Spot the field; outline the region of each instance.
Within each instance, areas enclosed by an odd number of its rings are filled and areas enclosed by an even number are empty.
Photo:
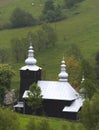
[[[66,51],[71,44],[76,44],[80,49],[84,58],[91,62],[89,63],[93,65],[94,65],[96,52],[97,53],[99,50],[99,17],[98,13],[99,11],[98,7],[99,1],[97,0],[85,0],[74,8],[68,11],[69,10],[64,10],[69,18],[59,22],[53,23],[51,25],[55,30],[56,31],[58,36],[58,40],[56,45],[55,48],[51,48],[51,50],[46,50],[40,53],[41,52],[35,52],[35,57],[38,61],[38,63],[37,64],[46,70],[46,77],[48,80],[53,79],[55,80],[59,78],[57,76],[60,71],[60,63],[63,56],[64,54],[66,57]],[[20,0],[3,0],[5,1],[0,1],[2,4],[0,4],[0,25],[5,24],[3,23],[8,23],[13,10],[17,7],[24,9],[32,14],[36,18],[40,16],[44,3],[45,0],[33,0],[35,1],[29,0],[25,0],[24,2]],[[1,30],[0,33],[0,47],[3,48],[10,48],[11,44],[11,40],[14,38],[22,38],[26,36],[28,32],[34,32],[40,27],[38,26],[34,27],[29,27],[18,29]],[[23,64],[24,66],[24,61],[21,62],[23,63],[14,65],[14,66],[16,70],[16,75],[14,78],[13,87],[19,86],[19,69]],[[56,3],[58,3],[62,4],[62,0],[55,0]],[[35,4],[33,7],[31,4],[33,1]],[[41,4],[42,6],[39,5]]]
[[[95,54],[99,49],[98,40],[99,42],[99,36],[98,38],[99,32],[99,28],[98,24],[99,20],[98,11],[98,0],[95,0],[93,3],[93,0],[86,0],[83,2],[79,4],[81,5],[79,5],[74,13],[72,13],[72,17],[69,18],[60,22],[54,23],[51,25],[55,28],[59,38],[58,41],[58,47],[56,45],[56,47],[53,51],[58,48],[57,53],[58,52],[60,56],[65,52],[65,48],[67,48],[67,45],[73,44],[73,43],[78,45],[81,51],[85,58],[90,59],[94,58]],[[42,8],[37,6],[40,5],[41,2],[43,6],[44,0],[35,0],[35,7],[32,8],[31,6],[32,0],[25,0],[25,2],[23,2],[19,0],[15,0],[13,1],[11,3],[11,1],[6,4],[7,5],[1,4],[0,12],[4,12],[0,18],[1,20],[0,19],[1,24],[4,22],[9,21],[9,18],[13,9],[16,7],[21,7],[32,13],[35,17],[39,16],[41,12]],[[32,27],[28,28],[18,29],[9,30],[6,30],[0,31],[0,46],[3,47],[10,47],[11,41],[12,38],[17,37],[25,37],[26,34],[30,31],[34,31],[38,28]],[[73,12],[74,9],[72,9],[69,13]],[[64,37],[66,37],[66,40],[64,40]],[[48,55],[50,55],[49,53]],[[57,55],[56,53],[55,55]]]
[[[52,129],[53,127],[53,130],[62,130],[67,129],[68,130],[72,130],[72,128],[75,130],[80,130],[78,129],[84,130],[83,126],[80,124],[82,123],[70,121],[67,121],[63,119],[47,118],[45,117],[40,118],[42,117],[33,116],[19,115],[20,126],[22,130],[26,130],[26,126],[31,118],[35,119],[36,123],[37,123],[44,119],[48,121]]]

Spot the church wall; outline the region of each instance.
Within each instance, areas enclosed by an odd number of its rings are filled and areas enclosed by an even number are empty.
[[[73,120],[78,120],[78,113],[76,112],[62,112],[62,117],[66,119]]]
[[[54,100],[44,99],[43,102],[43,108],[46,115],[52,117],[62,117],[62,114],[61,113],[64,107],[67,105],[67,106],[71,104],[71,102],[67,101],[58,100]]]
[[[24,94],[25,90],[29,90],[30,85],[34,84],[32,83],[37,83],[38,80],[41,80],[41,70],[39,69],[38,71],[34,71],[24,70],[20,70],[20,89],[19,96],[19,100],[22,100],[23,92]]]

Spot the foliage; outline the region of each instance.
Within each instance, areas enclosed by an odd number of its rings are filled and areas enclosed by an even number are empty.
[[[74,0],[64,0],[64,3],[66,8],[70,8],[74,6],[75,2]]]
[[[1,107],[4,103],[4,98],[6,90],[10,89],[11,81],[12,78],[14,74],[14,72],[10,65],[6,64],[0,64],[0,101]]]
[[[82,59],[82,64],[81,62],[82,68],[82,73],[83,75],[81,76],[84,76],[84,81],[81,83],[80,88],[83,88],[85,97],[91,99],[93,95],[97,90],[96,91],[97,86],[95,73],[94,68],[90,65],[88,61],[84,59]]]
[[[18,63],[21,62],[26,58],[27,54],[27,49],[29,45],[28,46],[29,42],[27,38],[22,38],[21,40],[19,39],[14,38],[13,40],[12,38],[12,44],[11,49],[13,57],[13,60]]]
[[[0,85],[6,87],[4,88],[9,89],[11,84],[11,80],[14,74],[14,72],[11,66],[7,64],[0,64]]]
[[[8,53],[9,49],[5,48],[1,48],[0,51],[0,63],[7,63],[9,59],[9,51]]]
[[[82,58],[83,57],[81,52],[78,46],[76,45],[78,44],[70,44],[68,47],[67,51],[66,49],[66,53],[68,56],[72,56],[73,55],[77,60],[81,60]]]
[[[71,86],[78,87],[81,81],[82,71],[81,65],[79,61],[72,55],[73,56],[69,56],[67,60],[66,59],[67,71],[69,75],[69,82],[73,85]]]
[[[99,52],[97,52],[95,59],[95,67],[96,79],[99,86]]]
[[[38,127],[36,123],[35,124],[35,119],[33,118],[31,118],[26,126],[27,130],[38,130]]]
[[[52,22],[57,21],[63,19],[62,10],[60,6],[58,5],[59,6],[55,6],[55,4],[53,0],[46,0],[45,3],[42,13],[41,20],[49,22]]]
[[[56,33],[52,27],[48,24],[43,24],[41,28],[44,32],[45,34],[45,47],[47,48],[54,47],[57,40],[57,36]]]
[[[64,0],[64,4],[66,8],[71,8],[76,4],[83,1],[84,0]]]
[[[95,75],[94,68],[92,66],[87,60],[83,59],[82,60],[81,64],[82,66],[82,71],[85,78],[86,80],[86,78],[94,81],[96,77]]]
[[[36,21],[30,13],[26,12],[23,10],[19,8],[16,8],[13,12],[11,18],[10,18],[12,25],[12,27],[18,28],[19,27],[32,26],[36,24]]]
[[[90,100],[86,100],[84,103],[83,107],[80,114],[81,118],[81,121],[86,129],[87,130],[98,130],[99,128],[99,93],[95,93],[92,99],[91,98],[91,102]]]
[[[38,122],[35,122],[37,121],[33,118],[31,118],[28,123],[26,127],[27,127],[27,130],[52,130],[51,126],[50,125],[48,120],[44,119],[42,119]]]
[[[54,30],[51,26],[47,24],[43,24],[40,29],[38,29],[35,33],[29,32],[25,38],[18,39],[14,38],[13,38],[11,42],[12,42],[11,48],[13,59],[16,63],[22,62],[27,56],[27,51],[29,44],[30,41],[29,40],[30,38],[28,37],[31,37],[31,42],[32,42],[35,49],[35,50],[40,51],[50,48],[54,47],[57,40],[57,36],[55,31]]]
[[[50,126],[49,122],[45,119],[41,120],[41,121],[39,125],[39,129],[42,130],[53,130]]]
[[[31,91],[29,92],[28,93],[28,98],[26,98],[27,104],[33,111],[35,113],[37,109],[41,107],[42,105],[42,99],[41,90],[39,86],[38,87],[36,83],[35,83],[31,85],[29,90]]]
[[[11,111],[7,109],[1,109],[0,107],[0,130],[20,130],[20,126],[17,115]]]
[[[5,88],[0,85],[0,105],[2,106],[4,103],[5,91],[6,91]]]
[[[55,11],[53,10],[55,10],[54,1],[52,0],[46,0],[43,11],[43,13],[46,13],[46,11],[51,10]]]
[[[99,22],[98,14],[99,10],[98,12],[99,6],[98,8],[99,2],[98,0],[91,0],[89,1],[85,0],[84,2],[80,4],[80,7],[74,8],[70,10],[63,10],[69,15],[68,20],[64,20],[56,23],[52,23],[51,25],[52,27],[56,27],[55,30],[57,33],[58,40],[55,47],[52,48],[48,50],[43,51],[40,53],[39,53],[35,50],[35,46],[34,48],[35,52],[37,52],[38,61],[41,66],[47,70],[47,73],[46,78],[50,80],[54,79],[54,81],[57,77],[58,70],[60,61],[61,60],[60,57],[62,57],[64,52],[68,49],[68,45],[72,43],[75,43],[80,49],[85,59],[92,65],[94,64],[94,61],[96,52],[98,52],[99,48],[98,42],[99,34],[97,31],[98,27],[97,26]],[[41,13],[42,8],[43,6],[39,6],[40,0],[36,0],[35,2],[36,2],[35,6],[31,7],[31,0],[25,0],[24,2],[19,0],[15,0],[12,4],[12,0],[10,0],[10,4],[4,4],[3,7],[1,3],[0,6],[2,6],[0,9],[1,13],[0,18],[0,23],[3,22],[3,23],[8,21],[10,14],[11,16],[11,12],[17,5],[17,7],[24,8],[25,10],[30,12],[34,15],[38,17]],[[35,32],[40,26],[36,27],[30,27],[18,29],[13,29],[0,31],[0,48],[10,48],[11,46],[11,39],[15,38],[18,39],[22,38],[23,36],[25,37],[29,31]],[[20,62],[17,64],[16,65],[16,76],[13,80],[14,84],[13,82],[12,87],[17,86],[19,85],[17,85],[19,82],[19,69],[22,64],[21,65]],[[59,1],[61,0],[55,0],[55,4],[56,6],[56,2],[63,4]],[[44,64],[46,60],[47,61],[45,66],[43,67],[43,62]],[[78,11],[79,15],[73,15],[73,14],[77,13]],[[64,42],[64,35],[66,36],[66,40]],[[22,62],[24,65],[24,58]],[[42,0],[42,5],[45,4],[43,2]],[[94,8],[89,8],[92,7]],[[12,54],[11,57],[13,56]],[[48,58],[49,56],[49,60]]]
[[[85,98],[87,98],[91,99],[94,94],[97,90],[96,89],[96,85],[93,81],[89,79],[85,79],[83,82],[82,84],[81,82],[80,88],[83,88],[84,90],[84,92],[83,92],[85,96]]]

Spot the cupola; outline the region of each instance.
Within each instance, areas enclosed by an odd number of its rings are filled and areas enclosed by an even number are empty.
[[[25,63],[26,65],[20,68],[22,69],[19,70],[25,70],[36,71],[42,68],[40,68],[40,67],[36,65],[37,61],[34,57],[34,52],[33,47],[31,42],[30,45],[28,52],[28,57],[25,61]]]
[[[61,62],[61,71],[58,76],[59,77],[59,81],[63,82],[67,82],[68,80],[68,73],[66,71],[66,67],[64,59],[64,56],[63,59]]]
[[[25,61],[25,64],[29,66],[30,65],[34,65],[38,62],[37,61],[34,57],[34,51],[32,45],[31,43],[28,51],[28,57]]]

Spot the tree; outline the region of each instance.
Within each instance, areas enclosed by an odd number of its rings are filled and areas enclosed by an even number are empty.
[[[64,0],[64,2],[65,8],[66,8],[70,9],[71,8],[76,4],[83,1],[84,0]]]
[[[87,100],[85,101],[81,111],[80,113],[80,117],[81,121],[86,129],[87,130],[98,130],[99,128],[99,93],[95,93],[91,100]]]
[[[15,39],[12,39],[11,43],[12,41],[11,48],[12,53],[13,57],[13,60],[18,63],[19,62],[21,62],[26,58],[27,54],[27,49],[29,45],[29,41],[27,37],[25,38],[19,39],[13,38]]]
[[[40,51],[54,47],[57,40],[57,37],[56,33],[52,27],[48,24],[44,23],[41,27],[41,28],[36,31],[36,32],[31,34],[31,39],[33,43],[33,46],[39,51]]]
[[[12,24],[12,27],[16,27],[15,28],[19,27],[32,26],[36,24],[36,20],[34,19],[32,15],[27,12],[26,12],[23,10],[19,8],[15,8],[15,9],[12,14],[10,20]]]
[[[2,106],[4,103],[5,92],[6,90],[4,89],[6,88],[0,85],[0,105]]]
[[[85,96],[85,98],[87,98],[91,99],[94,94],[97,90],[96,89],[96,85],[93,81],[89,79],[85,79],[83,82],[82,84],[81,82],[80,88],[83,88],[84,90],[84,92],[83,92]]]
[[[71,86],[78,87],[81,81],[82,71],[81,65],[79,61],[80,60],[78,60],[72,55],[73,56],[69,56],[66,61],[67,69],[67,71],[69,75],[69,82],[73,85]]]
[[[95,67],[96,79],[99,86],[99,52],[97,52],[95,59]]]
[[[45,23],[46,24],[41,25],[43,26],[41,27],[45,34],[45,44],[46,48],[54,47],[57,40],[57,36],[55,31],[54,30],[50,25]]]
[[[62,13],[61,9],[59,5],[57,6],[56,7],[53,0],[46,0],[43,11],[42,12],[41,20],[48,22],[52,22],[57,21],[63,19]]]
[[[83,59],[82,59],[81,63],[82,67],[82,71],[85,78],[86,80],[86,78],[92,80],[94,82],[96,78],[95,72],[93,67],[91,66],[87,60]]]
[[[0,104],[3,105],[4,97],[6,90],[10,89],[11,81],[12,78],[14,74],[14,72],[10,65],[6,64],[0,64]]]
[[[7,63],[9,59],[8,55],[9,55],[8,51],[10,51],[6,48],[1,48],[0,51],[0,62],[3,63]]]
[[[0,107],[0,130],[20,130],[20,124],[19,124],[17,115],[13,112],[7,109],[1,109]]]
[[[64,0],[64,4],[66,8],[70,8],[74,6],[75,2],[75,0]]]
[[[54,3],[53,0],[46,0],[43,11],[43,13],[45,13],[50,10],[54,11],[55,9]]]
[[[11,66],[7,64],[0,64],[0,85],[6,87],[8,89],[10,89],[11,81],[12,78],[14,74],[14,72]]]
[[[41,90],[39,86],[38,87],[36,83],[35,83],[31,85],[29,90],[31,91],[28,93],[28,98],[26,99],[27,103],[27,104],[33,111],[35,113],[37,109],[41,107],[42,105],[42,99]]]
[[[18,62],[17,63],[21,61],[22,59],[21,60],[22,55],[20,53],[22,52],[21,48],[22,50],[21,46],[20,41],[19,39],[12,39],[11,43],[12,42],[11,48],[12,52],[13,56],[12,54],[14,61]]]
[[[73,56],[78,60],[82,59],[82,55],[80,50],[78,46],[75,44],[70,44],[68,47],[67,52],[66,50],[66,55],[70,56],[74,55]]]

